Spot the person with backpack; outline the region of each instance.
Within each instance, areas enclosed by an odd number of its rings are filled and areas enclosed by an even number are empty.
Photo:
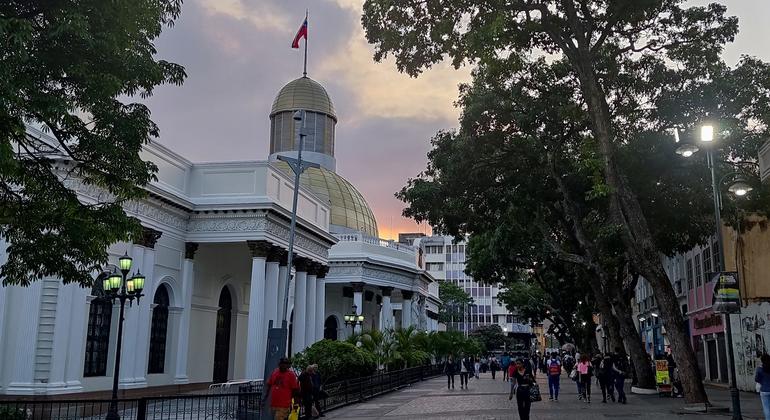
[[[580,360],[577,366],[578,376],[578,382],[582,400],[587,403],[590,403],[591,389],[591,379],[593,375],[593,367],[587,354],[582,354]]]
[[[609,395],[610,400],[614,402],[615,401],[614,388],[613,359],[611,354],[607,353],[600,361],[597,371],[597,375],[603,398],[602,403],[606,403]]]
[[[558,357],[556,352],[552,352],[551,356],[546,362],[548,379],[549,393],[549,401],[558,401],[559,387],[560,383],[561,367],[561,362]]]
[[[624,404],[627,404],[626,395],[624,389],[624,382],[630,370],[627,357],[621,348],[616,348],[616,358],[613,364],[614,380],[615,387],[618,395],[617,402]]]

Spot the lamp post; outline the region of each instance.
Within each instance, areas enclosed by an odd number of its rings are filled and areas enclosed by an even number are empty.
[[[720,189],[720,185],[724,178],[718,181],[716,173],[716,165],[713,146],[715,138],[714,128],[710,123],[700,127],[700,140],[706,147],[707,164],[711,174],[715,227],[718,246],[718,257],[715,269],[719,272],[724,271],[724,244],[722,232]],[[725,330],[729,362],[729,368],[730,382],[729,386],[732,408],[732,420],[742,420],[739,393],[736,380],[732,332],[730,320],[731,314],[725,312]],[[745,196],[752,188],[740,177],[734,180],[727,190],[738,196]],[[677,153],[688,158],[698,151],[698,146],[684,145],[677,149]]]
[[[283,306],[281,311],[282,317],[281,331],[278,346],[278,354],[281,358],[289,352],[286,348],[288,337],[288,304],[292,262],[293,260],[293,250],[295,237],[298,201],[298,192],[300,184],[300,175],[308,168],[317,168],[321,166],[315,163],[302,161],[302,152],[304,148],[304,140],[307,135],[305,125],[306,116],[305,111],[300,109],[294,112],[293,117],[294,124],[299,124],[297,158],[293,158],[281,155],[276,158],[287,163],[294,173],[293,198],[288,242],[287,263],[287,268],[284,281],[285,285]],[[269,360],[272,353],[268,351],[266,354],[266,369],[270,367]],[[268,342],[268,349],[273,345]]]
[[[344,315],[344,321],[346,326],[351,326],[355,331],[355,327],[359,325],[363,325],[366,317],[362,314],[358,314],[358,309],[357,305],[353,305],[351,312],[352,313]]]
[[[105,273],[102,274],[103,288],[105,292],[105,296],[114,302],[115,298],[120,301],[120,310],[119,314],[116,352],[113,379],[112,395],[109,410],[106,416],[106,420],[120,420],[117,407],[118,403],[118,399],[117,395],[119,379],[119,373],[121,360],[122,338],[125,304],[127,300],[130,304],[135,298],[138,304],[140,299],[143,296],[142,291],[144,287],[145,277],[139,272],[129,279],[127,277],[132,265],[132,258],[126,254],[119,258],[119,272]]]

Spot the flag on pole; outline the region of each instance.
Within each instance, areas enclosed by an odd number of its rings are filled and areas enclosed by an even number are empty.
[[[298,49],[299,45],[300,39],[304,38],[307,42],[308,29],[308,25],[307,16],[298,31],[291,45],[291,48]]]

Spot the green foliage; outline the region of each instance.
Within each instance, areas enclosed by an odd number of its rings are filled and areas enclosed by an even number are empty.
[[[157,59],[154,43],[165,26],[171,26],[180,13],[181,0],[139,0],[129,1],[77,0],[52,2],[11,0],[0,4],[0,42],[3,46],[0,82],[0,234],[9,244],[8,259],[0,271],[4,284],[25,284],[45,276],[58,276],[66,283],[92,284],[92,271],[107,261],[107,247],[115,242],[127,240],[138,232],[139,221],[126,215],[122,205],[145,195],[144,185],[154,179],[155,165],[139,158],[141,147],[160,134],[145,105],[130,100],[137,95],[143,98],[151,96],[156,86],[169,83],[179,85],[185,78],[184,68],[176,64]],[[81,203],[71,187],[80,183],[101,188],[107,193],[93,203]],[[26,129],[28,124],[54,136],[53,144],[48,144]]]
[[[445,281],[439,281],[439,297],[442,302],[439,311],[439,321],[446,324],[454,320],[462,319],[464,309],[473,304],[474,300],[464,289],[451,282]]]
[[[478,341],[486,352],[494,351],[503,348],[505,343],[507,341],[502,329],[499,325],[495,324],[483,325],[470,332],[470,336]]]
[[[26,420],[27,418],[25,411],[21,409],[9,406],[0,405],[0,420]]]
[[[365,350],[347,342],[327,340],[326,339],[315,343],[304,351],[295,355],[292,359],[292,366],[298,369],[304,369],[311,364],[317,364],[320,372],[325,381],[330,382],[356,378],[373,374],[377,368],[377,363],[373,354]]]

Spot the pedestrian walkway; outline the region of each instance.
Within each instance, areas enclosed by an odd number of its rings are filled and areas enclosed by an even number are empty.
[[[519,419],[514,401],[508,401],[509,384],[502,381],[499,376],[494,380],[487,374],[470,381],[468,390],[459,390],[459,376],[455,383],[456,389],[447,391],[446,376],[419,383],[412,386],[374,399],[335,410],[327,414],[328,419],[395,420],[403,419],[482,420],[498,420]],[[714,419],[730,419],[727,413],[689,414],[683,412],[683,399],[661,398],[657,396],[643,396],[628,393],[628,404],[601,403],[601,393],[598,386],[592,386],[592,402],[588,404],[578,401],[575,383],[562,375],[559,401],[548,401],[548,390],[545,377],[541,375],[538,380],[544,401],[532,404],[531,420],[653,419],[657,420],[673,418]],[[762,419],[761,406],[757,394],[741,393],[744,418],[748,420]],[[716,404],[723,407],[729,404],[728,390],[709,388],[710,399]]]

